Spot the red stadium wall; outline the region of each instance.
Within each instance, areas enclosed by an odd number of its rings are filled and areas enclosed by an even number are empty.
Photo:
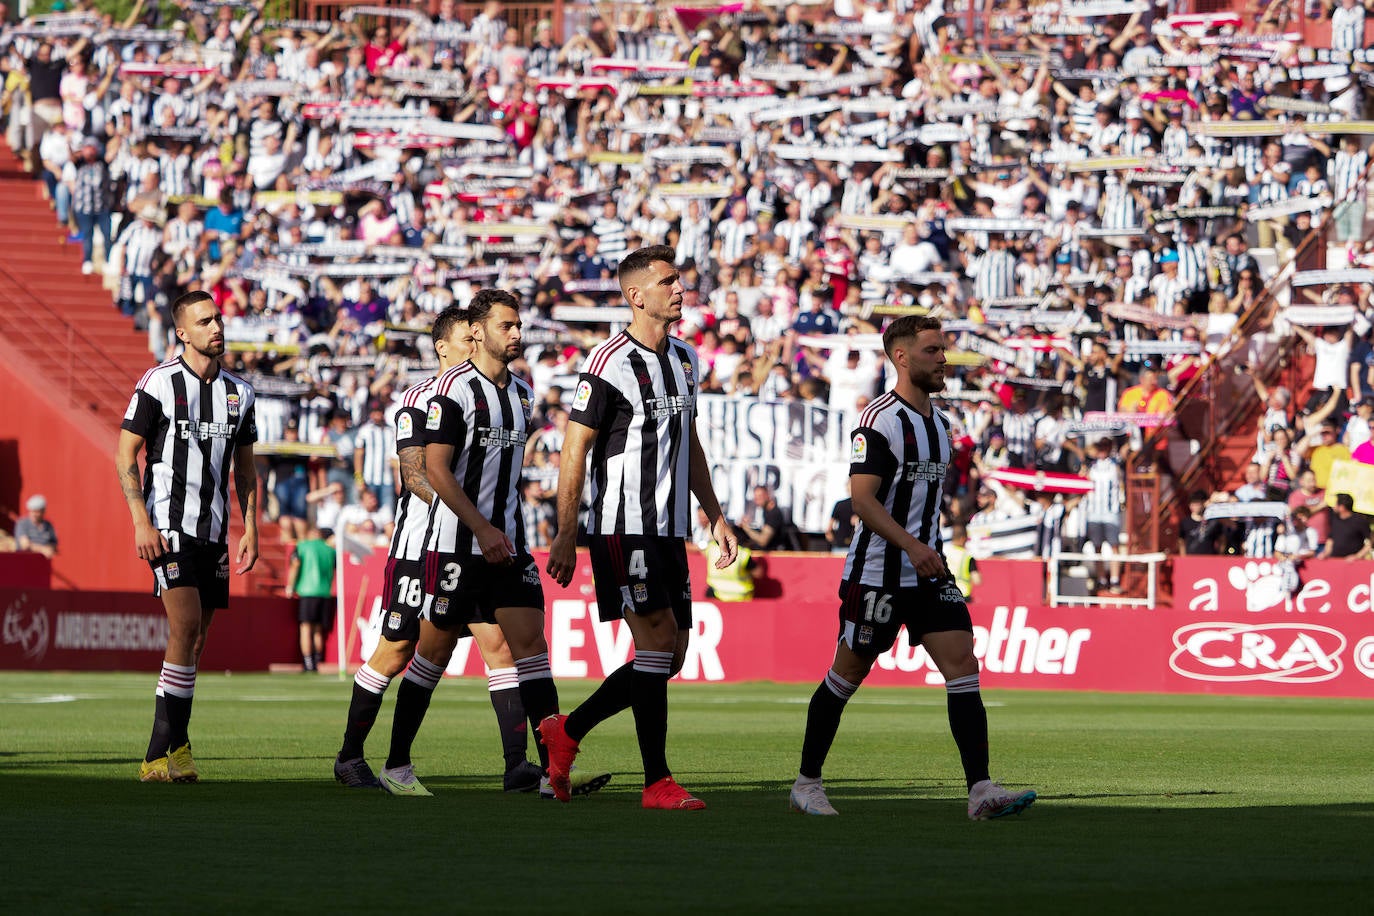
[[[1046,607],[1042,600],[1043,563],[1013,561],[984,564],[985,589],[971,607],[983,684],[993,688],[1073,689],[1103,691],[1374,698],[1374,563],[1309,562],[1303,570],[1304,585],[1295,597],[1276,592],[1268,565],[1222,558],[1179,558],[1175,576],[1177,606],[1152,610]],[[756,601],[731,604],[703,598],[703,560],[693,554],[696,630],[681,678],[687,681],[730,682],[759,680],[805,683],[819,680],[830,661],[837,627],[835,589],[842,560],[830,556],[768,557]],[[0,668],[152,670],[160,657],[165,624],[158,600],[145,595],[0,589]],[[587,557],[583,554],[573,581],[565,590],[545,580],[551,665],[558,678],[600,678],[625,662],[632,652],[628,629],[596,620]],[[297,661],[293,601],[237,598],[217,621],[203,665],[208,670],[252,671]],[[350,591],[344,625],[350,666],[360,663],[377,643],[383,555],[345,566]],[[880,659],[867,683],[880,686],[938,686],[943,682],[919,647],[911,647],[904,637]],[[451,674],[482,675],[481,659],[464,640],[449,670]]]
[[[150,570],[134,555],[131,523],[114,472],[115,431],[94,425],[85,415],[68,407],[64,398],[34,384],[6,361],[0,361],[0,501],[6,510],[19,511],[23,499],[41,492],[48,500],[47,516],[58,533],[60,551],[53,564],[53,582],[57,588],[151,590]],[[0,586],[15,584],[0,579]]]
[[[160,600],[146,593],[0,588],[0,670],[90,670],[157,671],[161,663],[167,632],[166,618]],[[282,598],[234,598],[231,609],[219,612],[200,666],[205,670],[265,671],[272,665],[298,661],[295,601]]]

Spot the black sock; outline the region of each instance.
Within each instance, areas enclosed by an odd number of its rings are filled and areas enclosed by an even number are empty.
[[[536,723],[558,712],[558,697],[555,683],[552,678],[542,677],[520,681],[519,692],[524,708],[528,713],[530,720]],[[538,739],[536,730],[536,748],[542,767],[547,771],[548,763],[548,753],[542,741]]]
[[[168,747],[173,750],[189,744],[189,723],[191,716],[193,697],[182,697],[171,694],[164,696],[167,714],[168,732]]]
[[[317,670],[317,666],[314,654],[310,654],[303,656],[303,670],[307,672],[312,672]]]
[[[167,756],[170,746],[170,729],[167,716],[166,697],[160,694],[155,697],[155,718],[148,749],[145,755],[145,761],[150,761]]]
[[[580,741],[599,723],[630,707],[632,695],[632,663],[626,663],[608,676],[592,695],[570,713],[565,724],[565,731],[574,741]]]
[[[521,690],[517,687],[510,687],[488,692],[497,719],[504,759],[505,769],[509,770],[526,760],[528,727],[526,723],[526,712],[521,700]]]
[[[412,744],[423,721],[433,695],[433,689],[423,686],[406,676],[399,685],[394,715],[390,751],[385,766],[389,769],[410,764]]]
[[[820,779],[823,766],[836,734],[845,706],[859,685],[848,683],[832,671],[827,672],[826,680],[817,687],[809,704],[807,721],[802,750],[800,774],[809,779]]]
[[[633,669],[632,705],[637,737],[644,769],[644,784],[648,786],[671,774],[666,759],[667,705],[667,684],[669,677],[666,672]],[[636,653],[640,656],[646,653]]]
[[[379,714],[384,698],[384,693],[375,693],[354,682],[342,747],[338,754],[338,759],[346,761],[364,756],[364,744]]]
[[[947,682],[947,709],[951,731],[959,751],[968,789],[989,777],[989,748],[987,718],[978,685],[978,675],[974,674]]]

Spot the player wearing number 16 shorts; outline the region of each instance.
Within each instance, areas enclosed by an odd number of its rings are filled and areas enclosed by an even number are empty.
[[[920,642],[945,679],[949,723],[960,754],[969,793],[968,816],[976,820],[1018,813],[1036,799],[1033,791],[1010,792],[988,778],[988,728],[980,691],[971,620],[965,600],[941,553],[940,524],[943,485],[951,456],[948,418],[931,403],[930,395],[944,388],[945,348],[940,322],[930,317],[902,316],[883,332],[883,346],[898,375],[895,388],[873,401],[861,414],[851,440],[850,479],[853,504],[860,521],[848,554],[840,587],[840,627],[834,662],[811,699],[802,750],[800,773],[791,791],[791,808],[812,815],[837,815],[822,787],[821,772],[847,701],[855,693],[879,655],[892,647],[902,625],[912,643]]]

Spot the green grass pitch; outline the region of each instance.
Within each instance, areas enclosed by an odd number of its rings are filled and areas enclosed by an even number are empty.
[[[201,674],[192,729],[201,785],[140,785],[134,776],[150,722],[155,674],[0,674],[0,766],[3,770],[4,910],[14,913],[493,912],[549,913],[1140,912],[1366,912],[1374,836],[1374,707],[1370,702],[989,691],[993,774],[1011,786],[1037,788],[1041,799],[1021,817],[971,824],[940,690],[864,689],[849,706],[825,776],[839,818],[806,818],[787,811],[787,787],[795,776],[809,685],[673,685],[668,754],[680,781],[709,803],[699,814],[639,810],[638,757],[629,713],[604,724],[586,740],[579,766],[616,772],[605,792],[566,805],[499,792],[499,751],[484,682],[452,679],[441,685],[415,749],[416,769],[436,798],[405,799],[341,788],[329,776],[351,686],[332,677]],[[369,743],[369,759],[379,767],[388,741],[392,695]],[[572,708],[595,684],[561,683],[564,708]]]

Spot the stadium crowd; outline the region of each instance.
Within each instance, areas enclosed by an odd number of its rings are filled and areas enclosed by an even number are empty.
[[[1366,116],[1374,66],[1366,63],[1362,0],[1327,0],[1322,12],[1279,0],[1231,16],[1170,18],[1170,6],[1135,0],[1005,1],[984,15],[955,0],[848,0],[820,5],[689,7],[634,3],[566,4],[563,33],[495,0],[463,18],[453,0],[348,9],[331,21],[267,20],[262,2],[180,0],[174,20],[140,1],[122,23],[78,0],[66,10],[3,27],[7,139],[27,156],[90,271],[105,277],[115,305],[146,331],[154,360],[172,355],[168,303],[188,288],[208,289],[225,312],[233,366],[253,383],[274,514],[288,539],[304,537],[308,524],[384,537],[397,490],[390,419],[401,391],[435,369],[426,331],[433,313],[489,284],[516,291],[524,304],[526,359],[511,367],[534,383],[540,432],[527,443],[526,519],[533,547],[548,543],[566,397],[586,351],[624,321],[613,269],[627,250],[659,242],[675,246],[687,293],[680,333],[700,348],[704,391],[731,401],[781,405],[782,416],[849,418],[885,386],[877,335],[888,316],[924,309],[945,319],[952,370],[943,403],[957,431],[947,522],[972,524],[1036,519],[1040,546],[1115,546],[1121,530],[1123,463],[1140,449],[1149,415],[1167,415],[1212,359],[1255,365],[1299,334],[1318,358],[1311,402],[1269,389],[1254,460],[1239,491],[1201,496],[1183,544],[1189,552],[1287,552],[1281,520],[1203,519],[1208,502],[1288,500],[1314,528],[1334,441],[1369,459],[1374,357],[1369,283],[1330,284],[1286,315],[1264,296],[1265,282],[1297,256],[1302,270],[1374,265],[1374,243],[1365,242],[1368,140],[1339,126]],[[783,473],[755,476],[728,509],[755,549],[842,543],[853,523],[835,492],[809,524],[798,516],[803,489]],[[1302,46],[1296,20],[1312,11],[1331,18],[1331,48]],[[1060,495],[1013,480],[1015,469],[1088,478]],[[1236,342],[1230,331],[1256,306],[1267,308],[1260,334]],[[1325,224],[1342,262],[1301,243]],[[1191,451],[1182,431],[1170,430],[1159,463]]]

